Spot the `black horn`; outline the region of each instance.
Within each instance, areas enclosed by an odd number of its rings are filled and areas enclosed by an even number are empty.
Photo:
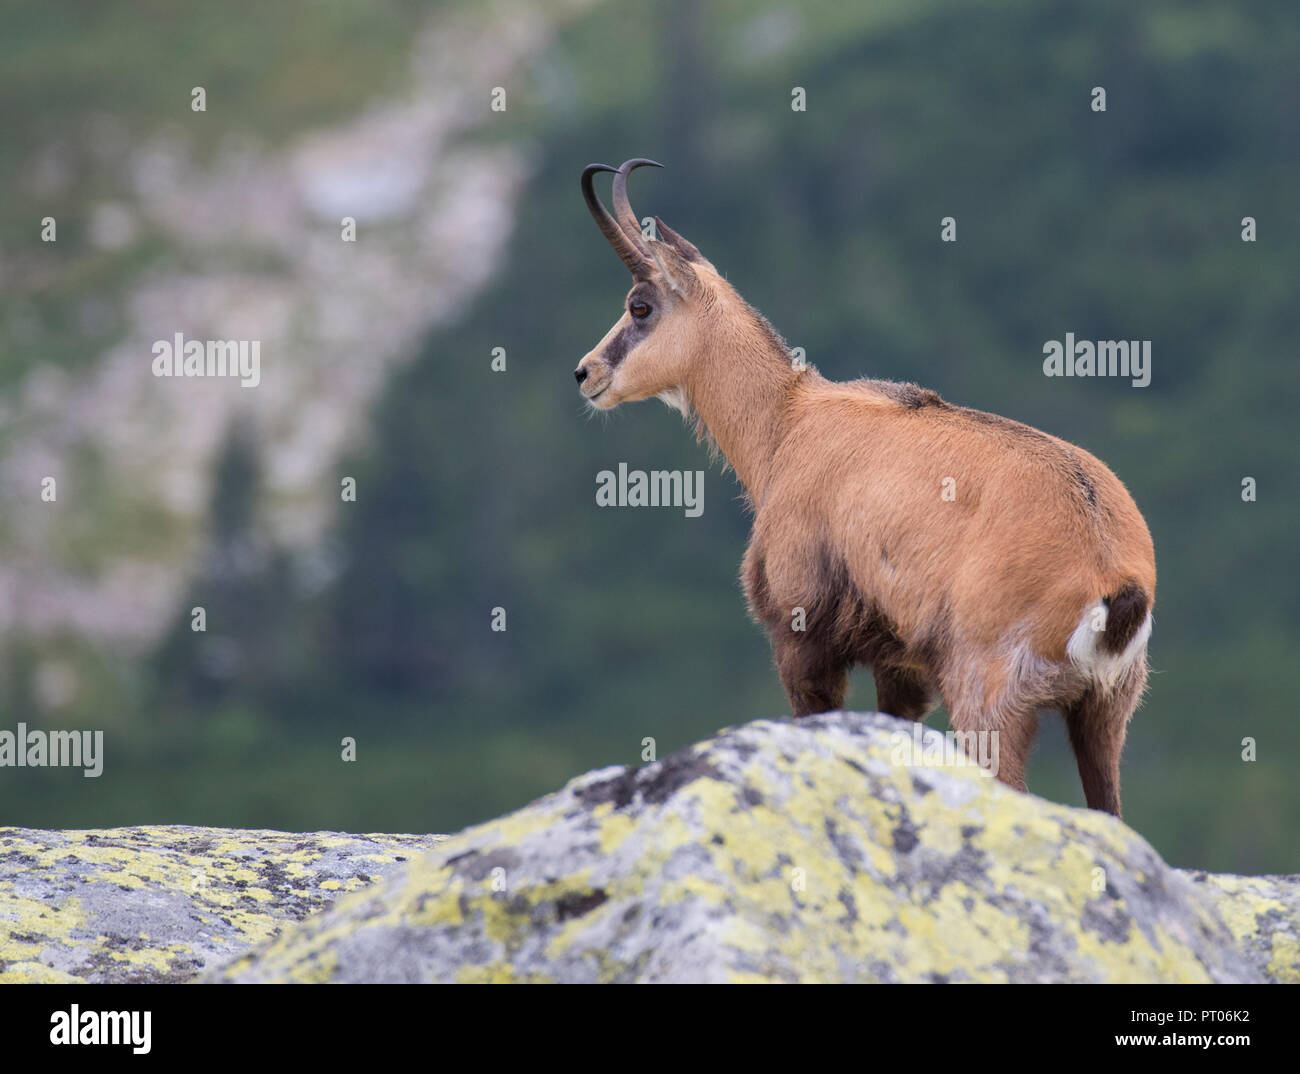
[[[614,215],[624,230],[634,236],[636,241],[641,242],[641,226],[630,204],[626,191],[627,180],[630,172],[641,166],[664,167],[655,161],[643,158],[636,158],[624,162],[618,169],[613,182],[612,196]]]
[[[602,164],[590,164],[583,170],[581,181],[583,195],[590,212],[603,233],[620,258],[635,276],[643,276],[653,268],[653,262],[640,239],[639,228],[635,232],[635,237],[629,234],[602,204],[593,189],[593,178],[596,173],[606,171],[615,173],[617,182],[620,176],[626,179],[621,170]],[[622,199],[626,203],[625,192]]]

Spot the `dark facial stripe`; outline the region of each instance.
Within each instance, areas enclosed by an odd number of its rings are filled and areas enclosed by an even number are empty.
[[[607,346],[603,354],[604,359],[612,369],[616,367],[624,359],[632,344],[633,329],[630,325],[624,327]]]

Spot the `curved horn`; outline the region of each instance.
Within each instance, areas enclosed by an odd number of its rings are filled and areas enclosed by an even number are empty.
[[[618,169],[613,182],[612,198],[615,216],[622,227],[639,241],[641,237],[641,226],[629,202],[626,191],[627,178],[631,171],[642,166],[664,167],[662,164],[645,158],[634,158],[623,163]]]
[[[614,216],[603,206],[593,189],[593,178],[596,173],[606,171],[616,173],[616,181],[621,170],[602,164],[590,164],[582,171],[581,184],[583,195],[590,212],[603,233],[620,258],[634,275],[643,275],[653,266],[647,251],[643,250],[637,228],[635,240],[626,233]]]

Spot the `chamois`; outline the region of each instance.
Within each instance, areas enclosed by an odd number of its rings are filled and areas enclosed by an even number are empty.
[[[1144,691],[1155,588],[1154,548],[1145,521],[1125,487],[1102,462],[1076,446],[1015,421],[954,405],[918,385],[870,379],[834,383],[792,359],[783,340],[695,247],[656,217],[652,237],[644,236],[625,193],[629,172],[654,161],[637,158],[620,167],[592,164],[582,172],[581,189],[592,216],[634,278],[622,316],[574,370],[581,394],[597,410],[656,396],[680,411],[724,456],[748,494],[754,523],[740,574],[751,615],[769,634],[776,666],[796,717],[841,708],[853,664],[872,666],[881,711],[919,721],[943,700],[957,732],[997,732],[999,779],[1025,791],[1025,762],[1042,708],[1056,708],[1064,716],[1089,807],[1120,815],[1120,759],[1128,722]],[[592,190],[593,176],[613,171],[612,215]]]

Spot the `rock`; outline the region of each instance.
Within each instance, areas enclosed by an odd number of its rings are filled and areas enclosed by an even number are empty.
[[[1268,876],[1250,877],[1189,871],[1184,874],[1203,886],[1239,945],[1259,966],[1266,980],[1277,983],[1300,983],[1300,876]]]
[[[0,982],[21,981],[894,981],[1300,981],[1300,877],[1241,877],[1172,870],[1139,835],[1114,818],[1017,794],[967,766],[909,767],[896,761],[897,743],[913,726],[879,714],[838,713],[799,721],[762,721],[739,727],[638,770],[617,767],[592,772],[522,810],[451,837],[225,830],[175,826],[64,832],[0,829]],[[927,745],[945,741],[927,729]]]
[[[1143,839],[1115,818],[1013,792],[969,767],[908,767],[895,761],[896,738],[912,726],[879,714],[836,713],[794,722],[762,721],[739,727],[642,769],[597,770],[507,817],[469,829],[366,889],[297,924],[207,978],[222,981],[661,981],[1249,982],[1298,978],[1296,939],[1300,878],[1239,878],[1185,874],[1166,865]]]
[[[0,827],[0,982],[149,982],[186,980],[275,935],[285,923],[297,921],[438,844],[438,836],[311,834],[169,826],[52,832]]]

